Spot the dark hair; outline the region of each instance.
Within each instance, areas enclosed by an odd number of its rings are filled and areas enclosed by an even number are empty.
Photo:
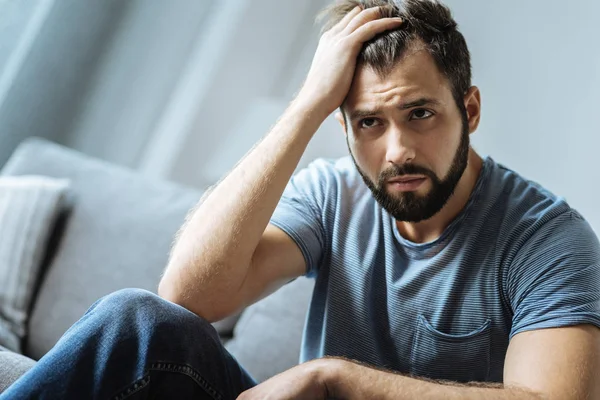
[[[471,85],[471,71],[470,54],[464,36],[460,33],[448,7],[437,0],[340,0],[327,8],[319,15],[319,19],[325,19],[324,30],[328,30],[340,21],[346,14],[359,5],[364,9],[374,7],[381,7],[382,17],[401,17],[404,22],[398,29],[384,32],[364,44],[358,58],[358,64],[368,65],[381,75],[389,73],[405,53],[408,47],[420,40],[433,58],[439,70],[449,81],[453,96],[460,110],[464,110],[463,97]]]

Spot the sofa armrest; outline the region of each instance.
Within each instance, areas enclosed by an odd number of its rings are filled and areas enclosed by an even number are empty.
[[[0,346],[0,393],[4,392],[7,388],[21,376],[35,365],[35,361],[22,355],[7,350]]]

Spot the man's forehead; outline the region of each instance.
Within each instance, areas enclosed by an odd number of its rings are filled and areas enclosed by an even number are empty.
[[[397,101],[413,101],[419,98],[430,98],[445,102],[447,95],[451,93],[449,84],[446,78],[441,74],[432,57],[426,50],[407,53],[388,73],[382,74],[375,71],[372,67],[365,65],[358,66],[348,95],[344,104],[344,108],[349,109],[360,107],[364,104],[385,102],[393,98]]]

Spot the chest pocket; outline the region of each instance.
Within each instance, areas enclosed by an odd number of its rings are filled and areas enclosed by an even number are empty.
[[[433,327],[423,315],[419,315],[411,353],[411,371],[413,375],[439,380],[449,380],[457,382],[486,381],[489,375],[490,363],[490,332],[491,320],[487,320],[482,326],[473,331],[463,334],[449,334],[441,332]]]

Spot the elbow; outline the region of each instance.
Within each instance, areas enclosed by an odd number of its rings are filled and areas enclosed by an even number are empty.
[[[166,300],[184,307],[183,302],[183,297],[180,291],[176,289],[176,285],[175,285],[164,278],[162,278],[158,285],[157,294],[162,298]]]
[[[158,285],[157,292],[158,296],[168,301],[183,307],[191,311],[188,306],[187,301],[189,296],[186,296],[185,288],[175,279],[173,279],[173,274],[169,273],[170,271],[167,270],[161,279]]]
[[[171,259],[162,276],[158,285],[157,292],[158,296],[166,300],[186,308],[186,289],[181,278],[181,269],[176,265],[173,264]]]
[[[174,283],[164,278],[159,282],[157,293],[163,299],[180,306],[195,314],[201,318],[211,323],[219,320],[221,318],[217,315],[213,313],[207,312],[206,307],[201,307],[200,302],[195,301]]]

